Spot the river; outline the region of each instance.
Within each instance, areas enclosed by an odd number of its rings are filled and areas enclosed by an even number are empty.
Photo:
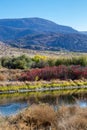
[[[86,94],[82,93],[83,94],[79,93],[81,94],[73,94],[67,95],[63,95],[43,94],[37,95],[31,94],[33,95],[27,94],[27,96],[20,96],[20,95],[15,97],[15,99],[12,95],[12,97],[8,97],[8,98],[3,96],[3,97],[0,98],[0,114],[3,116],[10,116],[18,113],[22,110],[26,108],[31,106],[32,104],[36,104],[45,103],[50,105],[56,110],[61,106],[63,105],[72,106],[74,105],[82,107],[87,107],[87,94],[85,93]]]

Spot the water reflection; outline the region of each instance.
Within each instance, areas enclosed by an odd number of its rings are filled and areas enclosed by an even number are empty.
[[[0,99],[1,103],[0,101],[0,114],[5,115],[3,116],[7,116],[12,115],[17,113],[23,109],[33,104],[37,104],[44,103],[50,104],[56,111],[60,106],[65,105],[71,106],[73,105],[77,105],[81,107],[87,107],[87,94],[81,94],[65,95],[60,95],[60,96],[56,94],[56,95],[49,94],[45,94],[43,95],[38,96],[32,95],[27,95],[26,97],[22,97],[17,100],[15,97],[15,99],[13,98],[14,99],[10,98],[6,98],[5,100],[5,97],[3,101],[3,99]]]
[[[0,114],[4,116],[12,115],[16,114],[21,110],[27,107],[29,105],[26,103],[22,103],[18,102],[20,103],[14,103],[3,105],[0,106]]]

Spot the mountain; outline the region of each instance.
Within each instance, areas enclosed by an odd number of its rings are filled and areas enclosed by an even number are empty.
[[[11,27],[11,28],[22,29],[30,29],[31,31],[31,29],[35,31],[44,32],[59,32],[72,33],[76,33],[77,31],[70,27],[66,26],[59,25],[51,21],[40,18],[23,18],[21,19],[1,19],[0,22],[0,26]]]
[[[51,21],[40,18],[24,18],[20,19],[0,19],[0,41],[2,41],[6,43],[8,45],[10,45],[14,47],[19,47],[28,49],[45,50],[61,50],[61,49],[65,50],[74,51],[87,52],[87,35],[81,32],[79,32],[71,27],[60,25],[55,23]]]
[[[36,50],[55,50],[53,51],[57,50],[55,51],[62,50],[66,50],[78,52],[87,52],[87,37],[86,35],[76,34],[61,34],[56,33],[52,34],[52,33],[50,34],[39,34],[32,36],[29,35],[24,37],[17,40],[9,41],[9,44],[16,47],[28,48]]]
[[[81,31],[81,33],[87,35],[87,31]]]
[[[22,37],[29,34],[29,35],[41,33],[46,33],[53,32],[53,33],[57,32],[60,33],[58,32],[63,33],[76,33],[78,32],[70,27],[59,25],[55,23],[48,20],[47,20],[40,18],[24,18],[22,19],[0,19],[0,40],[4,40],[15,39],[21,37]]]

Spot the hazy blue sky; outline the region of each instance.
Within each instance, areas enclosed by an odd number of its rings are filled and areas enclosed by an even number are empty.
[[[0,0],[0,19],[5,18],[15,18],[32,17],[39,17],[51,20],[59,24],[71,26],[76,29],[81,30],[86,30],[87,32],[87,0]]]

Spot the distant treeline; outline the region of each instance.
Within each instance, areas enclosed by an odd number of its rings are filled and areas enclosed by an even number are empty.
[[[65,65],[67,66],[74,65],[87,66],[87,58],[86,56],[82,56],[67,58],[63,57],[55,58],[45,57],[47,56],[36,55],[32,58],[29,57],[25,55],[21,55],[23,56],[15,57],[10,57],[12,58],[8,57],[2,57],[0,60],[0,66],[3,67],[10,69],[23,69],[38,68],[43,68],[48,66],[49,67],[54,66]]]

